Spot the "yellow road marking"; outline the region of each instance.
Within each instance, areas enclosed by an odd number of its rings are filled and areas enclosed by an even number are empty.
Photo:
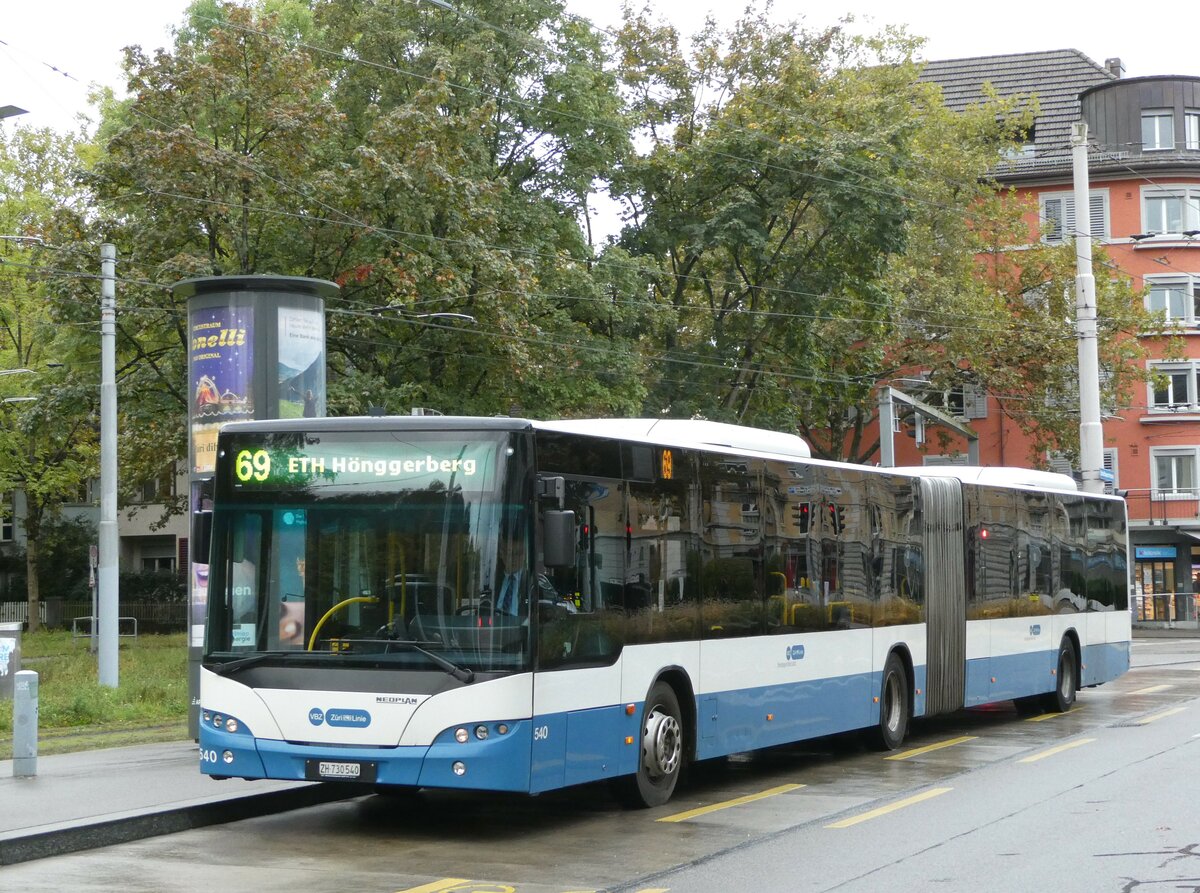
[[[444,878],[432,883],[399,891],[397,893],[516,893],[516,888],[508,884],[453,878]]]
[[[785,784],[762,792],[741,797],[665,817],[657,819],[658,822],[680,822],[691,818],[785,793],[805,787],[803,784]]]
[[[1138,720],[1133,724],[1138,725],[1145,725],[1160,719],[1183,712],[1186,708],[1182,707],[1178,707]]]
[[[972,740],[976,740],[977,736],[963,736],[913,749],[897,754],[886,757],[883,759],[896,761],[908,759],[912,757],[921,755],[966,742]]]
[[[933,798],[949,792],[954,789],[948,787],[934,788],[913,796],[856,816],[839,821],[825,826],[826,828],[841,829],[888,814],[895,811]]]
[[[1159,684],[1135,691],[1129,693],[1132,695],[1143,695],[1167,690],[1173,687],[1171,684]]]
[[[1028,718],[1026,722],[1041,722],[1045,721],[1073,713],[1078,712],[1080,708],[1073,707],[1068,710],[1061,712],[1051,712]]]
[[[1032,763],[1057,754],[1095,741],[1097,739],[1091,738],[1085,738],[1066,743],[1018,760],[1019,763]]]

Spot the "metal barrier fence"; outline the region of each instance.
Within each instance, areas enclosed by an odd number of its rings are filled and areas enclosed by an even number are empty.
[[[123,603],[118,606],[122,633],[127,633],[132,625],[141,633],[174,632],[187,630],[188,605],[184,603],[169,603],[148,602],[144,603]],[[90,601],[73,601],[47,600],[40,603],[39,618],[42,624],[49,627],[71,629],[86,624],[86,619],[92,616],[93,607]],[[28,602],[11,602],[0,602],[0,622],[28,622]],[[76,623],[76,618],[82,618],[80,625]]]
[[[1165,525],[1182,522],[1194,522],[1200,520],[1200,488],[1184,488],[1167,490],[1142,488],[1124,491],[1130,521],[1147,521],[1151,524]]]

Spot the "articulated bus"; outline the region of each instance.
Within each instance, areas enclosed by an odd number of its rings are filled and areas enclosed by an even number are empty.
[[[882,469],[816,460],[796,436],[707,422],[667,420],[530,421],[512,418],[376,417],[231,423],[220,433],[212,514],[208,613],[201,685],[200,770],[214,777],[355,781],[384,792],[429,787],[536,793],[606,779],[633,806],[657,806],[669,800],[685,763],[859,729],[884,750],[901,746],[912,719],[1010,699],[1022,710],[1067,710],[1080,688],[1104,683],[1129,669],[1130,626],[1126,515],[1122,499],[1079,492],[1067,476],[1017,469],[953,468]]]

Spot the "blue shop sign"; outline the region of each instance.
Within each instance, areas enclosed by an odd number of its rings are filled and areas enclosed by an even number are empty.
[[[1135,555],[1136,559],[1175,559],[1177,555],[1177,548],[1174,546],[1145,546],[1141,547],[1135,547]]]

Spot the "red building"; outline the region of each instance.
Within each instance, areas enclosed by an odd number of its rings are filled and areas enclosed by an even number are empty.
[[[1124,78],[1120,59],[1108,59],[1102,67],[1076,50],[1057,51],[929,62],[921,78],[940,85],[947,107],[961,109],[985,100],[983,86],[988,83],[1000,96],[1037,95],[1039,110],[1027,144],[997,171],[999,182],[1034,198],[1037,212],[1029,216],[1030,238],[1058,242],[1074,238],[1075,214],[1070,146],[1072,125],[1081,119],[1088,124],[1091,233],[1115,265],[1130,275],[1150,310],[1162,312],[1180,327],[1184,358],[1166,362],[1156,341],[1147,340],[1156,380],[1125,395],[1121,405],[1108,408],[1103,423],[1106,468],[1111,472],[1112,486],[1127,494],[1136,567],[1137,622],[1196,624],[1200,599],[1200,78],[1180,76]],[[1029,445],[1015,425],[996,410],[993,396],[969,393],[949,405],[977,432],[980,464],[1029,464]],[[947,455],[933,438],[922,449],[908,437],[895,438],[897,464],[931,464],[965,460],[965,441],[959,441]],[[1071,470],[1052,456],[1045,457],[1054,470]]]

